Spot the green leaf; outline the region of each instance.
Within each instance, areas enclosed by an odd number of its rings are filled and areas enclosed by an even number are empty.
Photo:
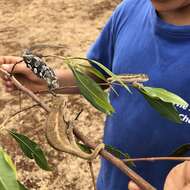
[[[188,103],[178,96],[177,95],[166,90],[161,88],[156,88],[140,86],[138,89],[144,96],[145,98],[151,106],[155,109],[164,117],[176,123],[182,123],[178,112],[174,106],[174,104],[177,104],[183,106],[188,106]]]
[[[71,62],[69,61],[74,60],[83,60],[88,62],[89,63],[94,64],[98,66],[108,75],[112,77],[113,77],[116,75],[113,73],[106,67],[102,64],[94,60],[88,59],[89,58],[77,57],[70,57],[65,60],[65,59],[66,58],[62,57],[66,62],[65,63],[69,66],[73,66],[82,65],[79,63],[78,65],[78,63],[74,65],[71,65]]]
[[[183,156],[190,151],[190,144],[185,144],[181,146],[176,149],[170,156],[173,157],[178,157]]]
[[[105,145],[105,149],[109,152],[115,156],[120,159],[130,159],[130,158],[129,154],[125,153],[124,153],[118,149],[114,147],[109,145]],[[127,162],[127,164],[131,167],[135,167],[135,166],[134,162]]]
[[[72,65],[73,67],[79,65],[81,64],[75,64],[74,66],[71,64],[71,60],[83,60],[87,61],[92,64],[94,64],[101,68],[107,75],[111,77],[116,81],[120,83],[129,93],[132,93],[126,84],[121,80],[113,73],[106,67],[102,64],[94,60],[88,59],[89,58],[75,57],[69,57],[71,58],[67,58],[65,63],[71,68]],[[62,58],[65,60],[65,59],[63,56]]]
[[[25,186],[18,181],[17,181],[19,185],[19,190],[28,190]]]
[[[0,190],[19,190],[19,186],[17,182],[17,177],[15,171],[15,167],[11,160],[11,159],[1,148],[0,151]]]
[[[109,103],[108,94],[102,90],[102,88],[92,79],[88,76],[89,75],[84,74],[76,69],[71,65],[69,65],[75,77],[79,88],[81,93],[94,107],[103,112],[109,115],[111,115],[114,111],[114,110],[111,104]]]
[[[91,150],[87,145],[77,142],[78,147],[79,146],[81,150],[89,154],[93,153],[92,152]]]
[[[173,122],[181,124],[182,122],[179,115],[178,111],[176,109],[173,104],[165,102],[161,101],[163,100],[155,99],[146,95],[144,95],[144,96],[147,101],[154,109],[160,113],[160,115]]]
[[[86,58],[77,57],[73,57],[69,59],[78,60],[76,59],[80,60],[84,60],[87,61],[92,64],[95,64],[96,65],[104,71],[107,75],[111,77],[116,81],[118,81],[130,94],[131,92],[127,85],[121,80],[116,76],[118,75],[116,75],[112,72],[106,67],[102,64],[94,60],[93,60]],[[68,65],[70,64],[68,63],[67,63]]]
[[[97,65],[98,66],[105,72],[110,76],[114,79],[113,80],[118,82],[130,93],[132,93],[126,84],[113,73],[106,67],[102,64],[94,60],[87,59],[88,61],[92,63]]]
[[[162,100],[164,102],[175,104],[177,104],[183,106],[188,106],[188,103],[180,97],[177,95],[164,89],[160,88],[144,87],[142,86],[140,90],[141,90],[141,92],[153,98]]]
[[[82,72],[86,71],[93,74],[94,75],[100,79],[104,81],[106,82],[104,83],[106,83],[110,86],[110,87],[114,93],[118,96],[119,96],[119,95],[115,89],[114,89],[112,85],[109,85],[109,82],[108,84],[107,82],[107,80],[103,74],[98,70],[95,68],[91,66],[82,64],[78,64],[79,68],[81,68],[82,67],[84,71]],[[104,84],[102,84],[104,85],[106,84]]]
[[[98,70],[95,68],[91,66],[82,64],[78,64],[78,65],[81,69],[82,66],[82,69],[87,71],[88,72],[93,74],[99,78],[104,81],[106,81],[106,79],[104,75]]]
[[[51,170],[49,166],[47,161],[43,152],[39,146],[39,145],[34,142],[27,137],[21,134],[19,134],[13,131],[9,131],[10,135],[17,141],[20,146],[20,147],[26,156],[31,159],[34,159],[37,164],[40,168],[44,170],[49,171]]]
[[[106,74],[114,78],[115,76],[115,74],[113,73],[106,67],[102,64],[94,60],[89,59],[85,58],[83,59],[85,59],[89,62],[96,65],[102,69],[105,73],[108,73]]]

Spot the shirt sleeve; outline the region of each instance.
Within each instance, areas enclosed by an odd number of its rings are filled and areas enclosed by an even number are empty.
[[[112,71],[112,65],[114,54],[114,49],[116,36],[117,22],[118,19],[117,18],[121,9],[123,3],[121,3],[115,10],[112,15],[109,19],[106,24],[96,41],[92,45],[87,54],[87,58],[90,59],[94,60],[102,64]],[[92,65],[98,69],[104,74],[106,74],[97,66],[93,64]]]

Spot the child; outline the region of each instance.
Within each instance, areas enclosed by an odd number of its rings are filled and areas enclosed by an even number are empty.
[[[190,89],[188,88],[190,79],[189,70],[190,55],[189,51],[190,47],[190,0],[128,0],[124,0],[116,9],[97,40],[88,53],[88,57],[102,63],[113,72],[117,74],[130,73],[145,73],[151,78],[145,85],[165,88],[183,97],[186,101],[190,102]],[[189,143],[190,139],[190,129],[189,108],[179,109],[183,125],[175,124],[165,119],[152,109],[138,92],[134,91],[132,95],[128,93],[122,88],[117,85],[116,90],[120,96],[115,95],[111,90],[110,95],[110,100],[116,111],[112,116],[107,117],[105,125],[104,143],[115,147],[121,150],[128,153],[133,157],[142,157],[167,156],[182,144]],[[97,184],[99,190],[122,190],[127,189],[129,179],[119,170],[107,161],[103,159]],[[172,162],[157,162],[151,163],[144,162],[136,164],[135,170],[159,190],[162,190],[165,178],[170,169],[176,164]],[[27,69],[24,64],[20,64],[16,68],[14,72],[20,74],[20,79],[22,83],[34,91],[44,89],[44,83],[33,75],[32,72]],[[62,85],[76,85],[73,76],[70,71],[57,70],[56,73]],[[3,67],[10,72],[12,65],[8,63],[14,63],[16,58],[12,57],[0,58],[0,64],[7,64]],[[8,92],[15,88],[8,78],[4,78],[4,83]],[[79,90],[64,91],[63,93],[77,93]]]

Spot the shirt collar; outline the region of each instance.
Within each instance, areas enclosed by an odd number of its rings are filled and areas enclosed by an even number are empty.
[[[152,5],[151,15],[153,19],[153,22],[156,35],[157,34],[167,36],[174,38],[190,38],[190,25],[179,26],[167,23],[159,17],[157,13],[156,12],[155,8]]]

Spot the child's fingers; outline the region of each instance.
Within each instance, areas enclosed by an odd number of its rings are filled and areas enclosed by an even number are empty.
[[[15,64],[3,64],[2,66],[2,70],[3,69],[10,73],[11,72],[14,65]],[[19,65],[16,65],[13,71],[13,73],[18,73],[23,72],[23,65],[22,67],[20,63]]]
[[[28,80],[35,81],[39,81],[39,79],[26,65],[26,64],[22,62],[22,63],[17,64],[13,69],[14,64],[4,64],[0,67],[3,69],[7,71],[8,73],[17,74],[20,76],[23,76],[22,80]],[[2,78],[2,79],[6,81],[6,80],[10,80],[4,75],[0,77]],[[19,76],[15,77],[18,78],[18,77]]]
[[[7,75],[3,75],[2,78],[4,81],[10,81],[10,79]]]
[[[27,68],[25,63],[18,63],[15,67],[14,64],[3,64],[2,67],[3,69],[10,73],[11,72],[14,74],[24,74],[24,75],[28,74],[32,72],[29,68]],[[12,71],[12,69],[14,65],[14,69]]]
[[[4,81],[3,84],[6,88],[13,88],[15,85],[11,82],[13,81]]]
[[[6,93],[7,92],[11,92],[15,90],[16,88],[14,84],[10,81],[3,81],[2,83],[5,88]]]
[[[13,92],[15,89],[15,87],[9,87],[5,88],[5,91],[11,93],[9,92]]]
[[[22,58],[21,57],[9,56],[0,56],[0,65],[5,64],[13,64],[17,62],[22,60]]]

